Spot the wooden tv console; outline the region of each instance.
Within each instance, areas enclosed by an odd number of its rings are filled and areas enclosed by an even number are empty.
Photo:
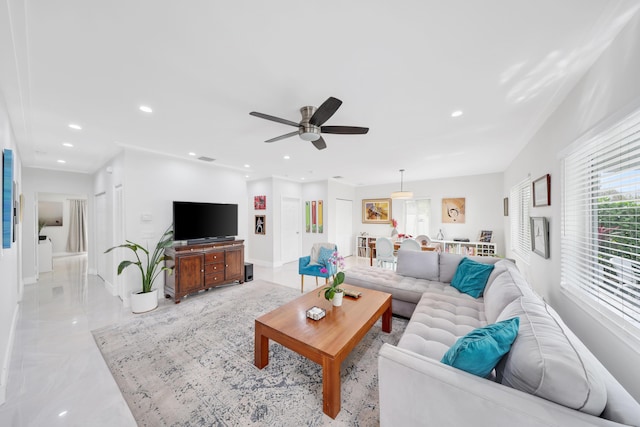
[[[165,250],[165,254],[173,259],[165,261],[165,265],[173,270],[171,274],[165,270],[165,284],[164,289],[166,298],[174,298],[176,304],[184,297],[189,294],[221,285],[235,282],[244,283],[244,247],[243,240],[234,240],[199,244],[176,246]]]

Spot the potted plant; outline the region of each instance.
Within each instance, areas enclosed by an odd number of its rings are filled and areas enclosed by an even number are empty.
[[[124,269],[132,265],[137,266],[141,273],[142,285],[142,291],[134,292],[131,295],[131,308],[134,313],[141,313],[155,309],[158,305],[157,289],[152,289],[155,280],[160,273],[165,270],[172,274],[172,269],[161,265],[166,260],[170,260],[171,256],[164,256],[164,250],[173,245],[173,231],[171,226],[164,233],[157,243],[152,253],[146,248],[136,243],[126,240],[126,243],[107,249],[104,254],[118,248],[126,248],[131,250],[135,254],[136,261],[124,260],[118,266],[117,274],[120,275]],[[145,258],[143,262],[138,251],[140,251],[144,254]]]
[[[321,273],[326,274],[331,270],[333,279],[330,285],[323,288],[318,292],[318,297],[324,290],[324,297],[329,301],[331,301],[334,306],[341,306],[344,293],[340,286],[344,281],[345,275],[343,271],[345,264],[344,259],[336,250],[328,260],[325,267],[321,268]]]

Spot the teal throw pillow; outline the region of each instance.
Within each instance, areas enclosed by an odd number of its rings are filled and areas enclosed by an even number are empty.
[[[331,269],[328,263],[329,258],[333,255],[334,251],[333,249],[329,249],[324,247],[321,247],[319,251],[318,262],[318,264],[324,267],[325,267],[331,271]]]
[[[494,264],[486,264],[474,261],[468,258],[464,258],[459,264],[452,280],[451,285],[461,292],[468,294],[475,298],[481,297],[489,277],[494,268]]]
[[[481,377],[487,377],[505,354],[509,351],[518,334],[519,324],[519,318],[515,317],[500,322],[476,329],[457,340],[451,348],[444,355],[441,362]]]

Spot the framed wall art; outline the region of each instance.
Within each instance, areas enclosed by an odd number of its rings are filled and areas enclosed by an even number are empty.
[[[531,237],[531,243],[532,251],[546,259],[549,258],[549,229],[547,217],[530,217]]]
[[[266,233],[266,216],[264,215],[255,215],[255,221],[254,226],[255,234],[265,235]]]
[[[2,174],[2,222],[3,248],[10,248],[12,243],[13,221],[13,152],[9,149],[3,149]]]
[[[442,198],[442,223],[465,223],[465,198]]]
[[[383,199],[362,199],[362,223],[377,224],[390,224],[392,217],[392,199],[388,198]]]
[[[508,197],[505,197],[503,200],[503,215],[505,216],[509,216],[509,201]]]
[[[265,210],[266,208],[266,195],[263,195],[259,196],[254,196],[254,210]]]
[[[546,206],[550,206],[551,202],[550,193],[550,174],[547,174],[532,182],[533,206],[535,207]]]

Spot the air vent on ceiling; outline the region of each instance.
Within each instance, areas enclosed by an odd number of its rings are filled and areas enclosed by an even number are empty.
[[[338,179],[342,179],[345,177],[341,176],[337,175],[338,176],[334,176],[331,178]]]
[[[205,156],[201,156],[197,158],[199,160],[207,162],[212,162],[216,160],[213,158],[207,157]]]

